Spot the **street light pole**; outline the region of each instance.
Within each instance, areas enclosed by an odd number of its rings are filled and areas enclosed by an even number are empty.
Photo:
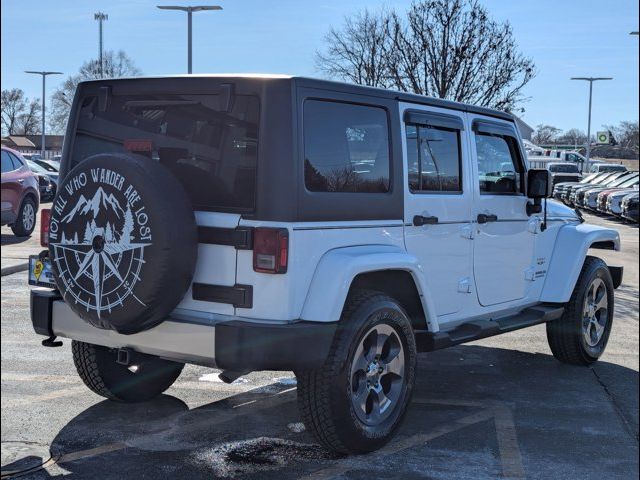
[[[593,84],[595,81],[608,80],[612,80],[612,77],[572,77],[571,80],[589,81],[589,97],[588,120],[587,142],[586,149],[586,161],[589,162],[590,158],[591,147],[590,143],[591,135],[591,122],[592,102]]]
[[[32,74],[37,74],[42,76],[42,119],[41,142],[41,155],[44,160],[45,157],[45,83],[47,75],[59,75],[63,72],[47,71],[25,71],[25,73]]]
[[[165,10],[174,10],[183,11],[187,13],[188,31],[188,73],[191,74],[192,72],[192,16],[193,12],[201,11],[205,11],[222,10],[222,6],[157,6],[157,8]]]
[[[103,22],[108,20],[108,15],[102,12],[94,13],[94,20],[97,20],[99,23],[99,58],[100,78],[104,77],[103,52]]]

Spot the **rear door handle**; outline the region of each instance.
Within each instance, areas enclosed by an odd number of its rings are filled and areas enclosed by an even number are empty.
[[[477,218],[477,222],[480,224],[485,224],[491,222],[497,222],[498,220],[498,216],[493,214],[478,214]]]
[[[413,218],[413,225],[416,226],[431,225],[438,224],[439,222],[439,218],[434,216],[427,216],[415,215]]]
[[[24,179],[22,178],[21,178],[17,180],[19,184],[20,182],[21,184],[24,183]]]

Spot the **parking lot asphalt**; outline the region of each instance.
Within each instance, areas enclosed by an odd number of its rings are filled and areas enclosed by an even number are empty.
[[[36,224],[33,235],[29,237],[16,237],[9,226],[1,226],[1,246],[2,244],[1,263],[2,275],[13,273],[17,271],[22,271],[26,269],[29,255],[37,255],[42,249],[39,238],[40,224],[40,214],[36,215]],[[50,208],[50,203],[45,203],[40,206],[44,208]]]
[[[255,372],[228,386],[216,380],[215,370],[188,365],[177,382],[162,397],[150,402],[128,405],[106,401],[85,389],[72,364],[69,340],[61,348],[44,348],[30,326],[25,272],[2,277],[1,355],[2,377],[2,475],[46,464],[22,478],[42,479],[60,476],[71,478],[246,478],[369,479],[373,478],[488,479],[495,478],[638,479],[638,227],[588,215],[588,221],[618,228],[623,239],[623,252],[591,252],[626,268],[624,283],[616,293],[616,316],[607,351],[598,363],[591,368],[566,366],[554,360],[547,345],[544,325],[420,356],[416,390],[412,407],[396,438],[381,451],[361,456],[335,457],[323,451],[304,428],[296,409],[295,377],[289,372]]]

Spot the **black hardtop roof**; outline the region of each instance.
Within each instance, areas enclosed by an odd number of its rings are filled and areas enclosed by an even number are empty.
[[[412,103],[473,113],[494,117],[514,122],[515,118],[512,114],[494,109],[420,95],[375,87],[365,86],[329,80],[298,76],[271,74],[194,74],[190,75],[176,75],[160,76],[128,77],[116,79],[105,79],[82,81],[80,85],[92,83],[155,80],[161,81],[163,80],[194,78],[194,79],[213,78],[220,80],[246,80],[270,82],[275,81],[289,81],[298,86],[331,91],[335,91],[347,94],[372,96]]]

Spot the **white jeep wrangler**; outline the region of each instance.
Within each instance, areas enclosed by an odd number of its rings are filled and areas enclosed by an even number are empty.
[[[97,394],[122,402],[144,401],[162,393],[176,380],[185,362],[216,367],[226,382],[253,370],[292,370],[297,374],[299,407],[305,424],[323,446],[339,452],[368,452],[386,443],[398,427],[412,397],[418,354],[546,322],[550,349],[561,362],[589,365],[605,350],[613,320],[614,290],[621,282],[622,270],[586,254],[590,248],[620,249],[617,231],[585,224],[575,211],[547,199],[550,187],[548,171],[528,169],[514,117],[498,111],[396,92],[292,76],[210,76],[108,80],[81,83],[75,96],[62,158],[61,184],[51,210],[43,212],[43,240],[49,249],[32,260],[31,318],[36,333],[48,336],[43,345],[60,345],[55,336],[72,339],[73,358],[81,379]]]

